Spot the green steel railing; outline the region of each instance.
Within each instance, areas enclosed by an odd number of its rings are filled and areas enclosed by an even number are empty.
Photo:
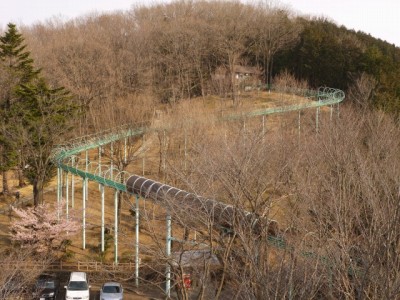
[[[315,99],[314,101],[301,104],[282,106],[259,110],[252,111],[239,114],[230,115],[222,119],[225,120],[233,120],[252,117],[280,113],[284,113],[292,111],[296,111],[304,109],[312,108],[316,108],[324,106],[328,106],[340,103],[344,100],[345,96],[344,92],[340,90],[331,88],[319,88],[316,92],[311,90],[307,91],[302,91],[302,95],[310,95],[304,97],[311,99]]]
[[[98,175],[87,172],[74,167],[63,164],[60,164],[59,167],[65,171],[75,175],[77,175],[83,178],[86,178],[91,181],[94,181],[105,186],[110,187],[119,191],[126,192],[126,187],[124,183],[117,182]]]
[[[115,132],[102,135],[91,136],[87,136],[86,139],[77,141],[74,145],[70,146],[67,145],[65,146],[60,145],[54,152],[54,161],[59,163],[66,158],[80,153],[84,151],[96,148],[124,138],[143,134],[146,130],[143,126],[134,130],[130,129],[121,129]]]

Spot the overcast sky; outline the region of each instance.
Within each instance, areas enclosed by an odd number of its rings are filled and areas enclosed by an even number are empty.
[[[326,17],[334,21],[339,25],[344,25],[350,29],[360,30],[370,34],[375,37],[383,39],[400,47],[400,0],[284,0],[263,0],[265,1],[280,2],[287,5],[295,11],[300,13]],[[96,11],[99,12],[118,10],[127,10],[136,4],[146,4],[160,2],[160,0],[66,0],[0,0],[0,28],[4,28],[8,22],[13,22],[20,26],[21,24],[30,25],[39,21],[44,21],[54,16],[60,17],[65,20]]]

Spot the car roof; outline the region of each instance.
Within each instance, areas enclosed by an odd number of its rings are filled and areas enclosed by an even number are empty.
[[[37,282],[56,282],[59,280],[52,278],[41,278],[37,279]]]
[[[42,279],[55,279],[56,277],[56,275],[54,274],[40,274],[38,278],[40,279],[44,278]]]
[[[115,286],[118,285],[116,286],[121,286],[121,284],[117,282],[107,282],[102,285],[104,286]]]
[[[84,272],[72,272],[70,276],[70,281],[86,281],[86,273]]]
[[[37,279],[38,282],[49,281],[58,281],[58,279],[51,275],[40,275]]]

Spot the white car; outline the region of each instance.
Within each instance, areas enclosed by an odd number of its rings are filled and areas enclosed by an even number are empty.
[[[90,290],[89,292],[90,287],[88,284],[87,276],[85,272],[72,272],[70,276],[70,278],[69,282],[67,286],[65,286],[66,290],[66,300],[73,300],[77,299],[82,300],[89,300],[90,296]]]
[[[100,291],[100,300],[122,300],[123,298],[123,288],[121,284],[116,282],[106,282],[108,283],[104,283]]]

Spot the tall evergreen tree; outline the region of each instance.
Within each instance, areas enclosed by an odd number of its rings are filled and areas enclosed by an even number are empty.
[[[6,89],[2,96],[1,107],[6,110],[10,108],[12,104],[12,102],[16,100],[14,92],[19,85],[28,83],[40,73],[40,69],[35,69],[33,65],[33,60],[30,56],[30,52],[26,50],[26,46],[24,43],[24,39],[17,29],[15,24],[10,23],[8,26],[8,30],[4,35],[0,37],[0,55],[2,67],[2,72],[6,72],[4,79],[8,80],[8,90],[6,85]]]
[[[30,52],[26,50],[23,37],[18,31],[15,24],[9,23],[8,28],[4,35],[0,37],[0,123],[0,172],[2,172],[3,184],[3,193],[8,193],[7,173],[5,173],[17,164],[19,152],[16,151],[17,147],[14,142],[11,135],[13,125],[10,121],[10,114],[12,106],[18,99],[15,93],[19,85],[28,83],[38,75],[40,70],[34,68],[33,64],[33,60],[30,56]]]
[[[54,88],[49,87],[43,78],[39,79],[29,84],[21,85],[16,93],[21,100],[14,107],[12,112],[14,125],[14,135],[18,140],[18,144],[22,146],[24,156],[23,159],[27,164],[24,170],[24,174],[33,187],[34,204],[36,206],[43,202],[43,187],[55,176],[55,167],[51,160],[52,151],[57,144],[61,142],[64,134],[70,131],[72,122],[70,121],[78,110],[75,100],[64,87]]]
[[[40,69],[34,69],[34,62],[26,48],[23,38],[14,24],[8,24],[8,30],[0,39],[0,80],[1,88],[0,107],[1,123],[0,138],[2,170],[3,174],[19,161],[24,163],[23,174],[33,186],[34,203],[36,207],[42,200],[43,186],[54,176],[54,167],[51,162],[51,154],[54,147],[60,140],[63,134],[70,130],[69,123],[69,118],[73,116],[77,109],[69,92],[62,88],[50,88],[44,79],[39,76]]]

